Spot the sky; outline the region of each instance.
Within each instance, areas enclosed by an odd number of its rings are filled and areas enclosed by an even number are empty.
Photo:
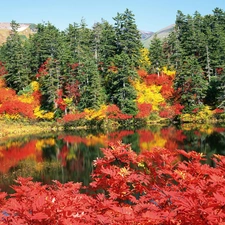
[[[175,23],[176,15],[178,10],[182,11],[186,16],[188,14],[193,15],[196,10],[202,15],[211,14],[216,7],[223,9],[225,12],[225,0],[0,0],[0,22],[10,22],[14,20],[18,23],[36,23],[34,24],[49,22],[59,29],[64,30],[71,24],[75,23],[80,23],[81,19],[85,19],[86,24],[91,28],[95,22],[101,22],[101,18],[114,25],[113,17],[116,17],[117,13],[122,13],[127,9],[131,10],[135,17],[136,25],[140,30],[157,32],[159,30]]]

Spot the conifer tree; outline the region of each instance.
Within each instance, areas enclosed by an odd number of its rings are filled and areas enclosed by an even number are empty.
[[[158,35],[154,35],[154,36],[151,42],[149,49],[149,56],[151,63],[151,68],[153,72],[153,73],[157,73],[159,76],[159,73],[161,69],[164,65],[163,64],[163,56],[164,58],[162,44],[161,40],[156,36]]]
[[[208,83],[203,74],[203,71],[201,67],[198,62],[197,58],[194,56],[189,56],[191,57],[186,57],[183,63],[183,67],[178,70],[175,78],[174,85],[175,89],[180,93],[180,102],[181,104],[186,106],[185,110],[191,110],[196,107],[203,105],[206,94],[208,87]]]
[[[12,28],[10,35],[7,39],[6,43],[5,43],[3,48],[4,50],[2,53],[3,60],[5,63],[6,68],[8,73],[5,75],[6,81],[8,86],[16,90],[17,92],[22,89],[29,84],[31,75],[31,72],[29,64],[29,54],[24,46],[25,45],[18,33],[19,24],[12,20],[11,25],[11,30]]]

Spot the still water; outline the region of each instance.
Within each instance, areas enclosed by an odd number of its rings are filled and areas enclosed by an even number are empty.
[[[50,184],[52,180],[58,180],[63,183],[69,181],[81,182],[86,186],[90,180],[90,174],[92,170],[92,161],[98,157],[102,156],[101,148],[107,147],[110,142],[119,141],[131,144],[132,149],[136,152],[146,151],[153,151],[155,147],[160,147],[167,148],[172,150],[177,149],[183,149],[188,152],[194,150],[202,153],[206,155],[208,164],[212,163],[209,158],[214,154],[218,154],[225,155],[225,128],[209,126],[204,125],[196,127],[187,124],[180,127],[170,126],[169,127],[155,126],[134,130],[119,130],[111,132],[78,131],[71,133],[51,133],[43,135],[19,137],[11,139],[0,139],[0,189],[3,191],[12,192],[10,185],[14,184],[14,180],[19,176],[27,177],[32,176],[35,181],[40,181],[46,184]]]

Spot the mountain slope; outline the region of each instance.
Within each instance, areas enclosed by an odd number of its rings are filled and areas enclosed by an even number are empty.
[[[30,35],[34,33],[35,32],[33,28],[34,27],[33,24],[27,23],[19,23],[20,27],[18,28],[18,32],[22,37],[23,38],[28,38],[29,36]],[[10,35],[11,29],[10,23],[8,23],[0,22],[0,45],[1,45],[6,41],[8,36]]]
[[[171,25],[166,27],[152,34],[152,35],[145,39],[142,39],[142,44],[143,42],[144,47],[149,48],[150,43],[154,36],[156,34],[158,38],[162,39],[168,36],[170,32],[172,32],[174,28],[175,25],[173,24]]]

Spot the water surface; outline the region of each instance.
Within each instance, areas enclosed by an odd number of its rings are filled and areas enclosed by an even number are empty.
[[[221,127],[204,126],[194,127],[187,124],[181,127],[169,126],[170,127],[155,126],[134,130],[129,130],[123,129],[111,132],[81,131],[66,133],[50,133],[46,135],[28,136],[0,140],[0,189],[8,192],[12,192],[10,185],[14,184],[14,180],[19,176],[27,177],[32,176],[35,181],[39,181],[48,184],[53,180],[58,180],[63,183],[69,181],[81,182],[86,186],[90,181],[90,174],[92,170],[92,161],[98,157],[102,156],[101,148],[107,147],[110,142],[121,141],[124,143],[131,144],[132,149],[138,153],[142,151],[154,151],[154,147],[168,148],[172,151],[175,149],[183,149],[188,152],[194,150],[202,153],[206,155],[208,164],[212,164],[210,157],[214,154],[220,154],[225,155],[225,129]]]

